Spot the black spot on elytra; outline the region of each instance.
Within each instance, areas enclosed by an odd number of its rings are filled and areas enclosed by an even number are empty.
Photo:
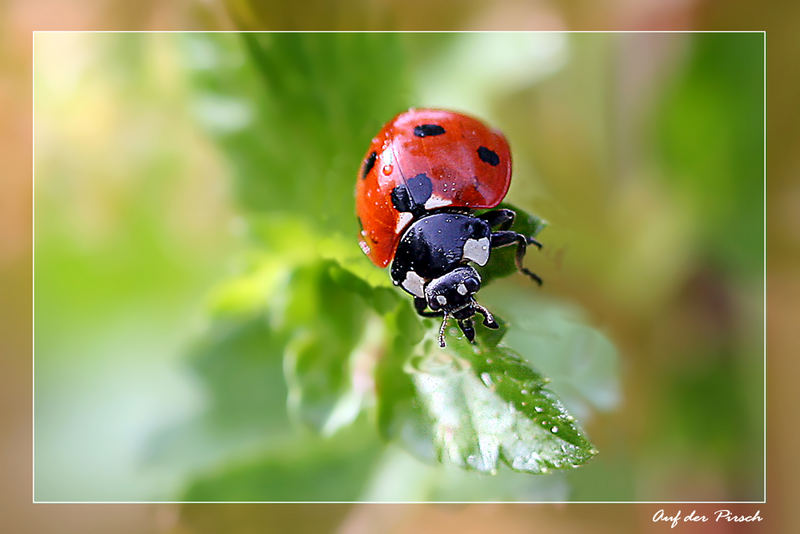
[[[391,198],[393,205],[398,211],[403,212],[417,213],[423,211],[425,202],[429,199],[432,193],[433,187],[431,180],[426,174],[421,173],[409,179],[405,184],[398,185],[391,191]]]
[[[493,166],[497,166],[500,161],[499,156],[493,151],[483,146],[480,146],[477,151],[479,156],[482,161],[489,164]]]
[[[369,154],[369,156],[365,159],[362,171],[362,179],[365,179],[367,175],[375,165],[377,155],[378,154],[374,151]]]
[[[408,189],[404,183],[394,188],[391,193],[391,198],[393,206],[400,212],[413,212],[414,204]]]
[[[442,126],[434,124],[422,124],[415,127],[413,131],[414,135],[419,137],[434,136],[444,134],[445,130]]]
[[[432,183],[429,177],[426,174],[422,173],[413,177],[407,181],[407,187],[411,195],[412,200],[415,205],[423,206],[430,197],[433,189]]]

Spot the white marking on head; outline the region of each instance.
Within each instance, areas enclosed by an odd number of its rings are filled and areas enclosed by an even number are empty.
[[[468,289],[466,288],[465,284],[462,283],[457,286],[457,292],[461,295],[465,295],[468,293]]]
[[[452,204],[452,201],[449,199],[441,197],[436,194],[432,194],[426,202],[425,201],[424,207],[429,210],[434,208],[448,206]]]
[[[485,237],[478,240],[474,239],[468,239],[465,244],[463,250],[463,258],[470,260],[481,266],[485,265],[488,261],[490,252],[489,247],[489,237]]]
[[[396,227],[396,233],[400,233],[405,227],[413,218],[412,214],[407,212],[401,212],[399,216]]]
[[[405,279],[401,284],[403,288],[404,288],[412,294],[418,297],[424,297],[424,279],[417,274],[413,271],[408,271]]]
[[[447,304],[447,300],[445,296],[441,295],[437,295],[436,298],[437,302],[441,305],[443,306]]]

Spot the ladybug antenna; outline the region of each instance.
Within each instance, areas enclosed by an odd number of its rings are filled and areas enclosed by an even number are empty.
[[[472,305],[474,306],[475,310],[484,316],[483,324],[488,327],[496,330],[499,326],[490,311],[483,306],[476,302]]]
[[[446,345],[444,337],[445,330],[447,322],[449,318],[449,314],[445,312],[443,316],[443,319],[439,330],[439,334],[438,338],[440,347],[444,348]]]

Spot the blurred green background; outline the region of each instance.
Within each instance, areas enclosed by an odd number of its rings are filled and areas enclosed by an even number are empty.
[[[759,500],[763,494],[763,36],[759,34],[571,34],[549,33],[384,34],[37,34],[35,36],[35,497],[39,500]],[[527,259],[548,283],[539,291],[515,275],[483,290],[485,300],[512,323],[505,341],[534,362],[584,427],[601,454],[576,471],[540,477],[501,471],[495,478],[424,463],[380,439],[368,415],[358,415],[370,397],[352,396],[335,416],[351,424],[321,437],[289,419],[293,401],[282,356],[287,334],[280,317],[264,316],[264,295],[287,288],[288,266],[332,256],[374,280],[389,278],[359,258],[352,194],[355,175],[368,142],[384,121],[410,105],[464,109],[503,130],[512,144],[516,170],[508,200],[547,219],[545,252]],[[300,312],[293,321],[317,330],[329,328],[328,316],[361,313],[353,303],[338,301]]]

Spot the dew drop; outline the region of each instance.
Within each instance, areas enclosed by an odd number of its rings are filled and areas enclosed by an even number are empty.
[[[542,412],[543,410],[544,409],[539,406],[535,406],[535,408],[534,408],[536,412]]]
[[[488,372],[485,372],[481,373],[480,377],[482,381],[487,387],[491,387],[492,385],[492,381],[491,376]]]
[[[571,415],[567,415],[566,418],[566,420],[571,422],[575,420],[575,418]]]
[[[559,430],[557,426],[553,426],[551,429],[551,430],[553,433],[557,433],[558,431]]]
[[[527,395],[528,393],[529,392],[525,389],[523,389],[519,392],[523,395]]]
[[[391,174],[393,171],[393,166],[389,164],[385,165],[384,165],[382,169],[383,174],[387,176]]]

